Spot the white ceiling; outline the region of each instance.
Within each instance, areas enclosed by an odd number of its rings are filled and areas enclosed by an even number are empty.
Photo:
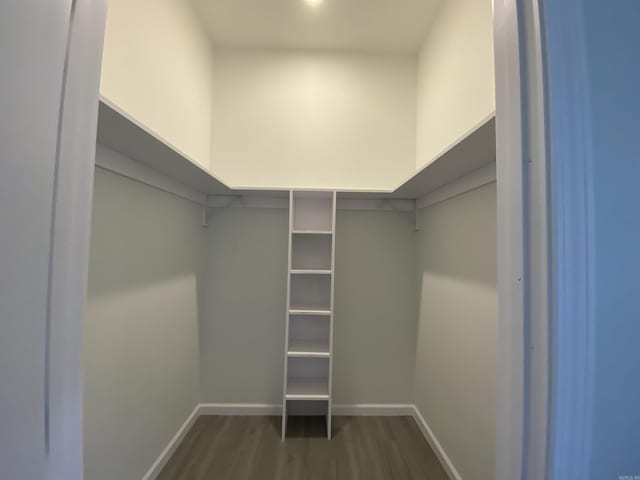
[[[431,20],[443,0],[324,0],[315,7],[308,6],[304,0],[191,0],[208,31],[214,45],[229,47],[318,49],[370,51],[417,51],[423,42]]]

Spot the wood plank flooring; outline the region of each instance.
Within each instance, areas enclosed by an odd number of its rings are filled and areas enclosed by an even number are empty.
[[[448,480],[445,473],[412,417],[333,417],[333,440],[326,440],[325,417],[290,417],[286,442],[280,439],[280,417],[266,417],[200,416],[159,476],[158,480],[390,480]]]

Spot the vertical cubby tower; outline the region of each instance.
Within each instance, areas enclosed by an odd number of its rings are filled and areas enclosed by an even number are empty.
[[[282,427],[282,438],[286,437],[288,415],[326,415],[327,435],[331,439],[331,397],[334,277],[336,192],[330,191],[310,191],[296,190],[290,192],[288,276],[283,404]]]

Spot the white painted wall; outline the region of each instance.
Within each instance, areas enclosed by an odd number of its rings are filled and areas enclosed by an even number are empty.
[[[184,0],[109,0],[100,90],[100,94],[160,137],[165,141],[205,168],[209,166],[211,115],[212,59],[210,43],[203,27],[188,1]]]
[[[463,479],[490,480],[494,479],[497,312],[496,261],[496,184],[492,183],[475,190],[423,209],[420,213],[420,231],[418,241],[418,262],[420,274],[420,298],[415,375],[415,403],[437,439]]]
[[[491,0],[445,0],[431,26],[419,56],[417,98],[417,144],[416,167],[420,168],[429,163],[495,111],[494,63],[493,58],[493,17]]]
[[[393,189],[416,169],[430,162],[495,110],[491,0],[452,0],[443,2],[432,24],[419,55],[396,53],[379,54],[320,51],[212,49],[207,35],[190,3],[183,0],[111,0],[109,4],[100,94],[171,145],[234,187],[320,187],[344,189]]]
[[[97,168],[96,172],[87,306],[84,333],[85,390],[84,394],[85,478],[93,480],[141,479],[199,401],[198,328],[200,273],[205,231],[201,226],[201,209],[196,205],[169,194]],[[106,154],[99,145],[98,156]]]
[[[208,277],[200,339],[202,402],[210,403],[247,403],[280,404],[282,400],[282,380],[286,295],[288,213],[285,209],[226,208],[214,210],[208,232],[206,262]],[[413,216],[409,213],[338,211],[336,245],[334,404],[370,403],[410,403],[412,395],[416,318]]]
[[[416,60],[414,55],[388,55],[317,52],[216,50],[214,57],[211,145],[211,169],[232,186],[301,188],[312,187],[383,189],[394,188],[415,169],[415,136]]]

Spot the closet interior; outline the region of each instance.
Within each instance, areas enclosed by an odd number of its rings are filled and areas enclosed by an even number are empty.
[[[393,2],[347,0],[254,2],[249,0],[109,0],[101,81],[88,295],[84,339],[85,375],[85,479],[160,478],[173,453],[190,445],[189,431],[205,416],[268,416],[284,445],[300,440],[295,417],[323,416],[322,441],[333,442],[350,430],[334,417],[406,417],[427,442],[448,478],[493,479],[495,434],[496,282],[495,113],[491,0],[440,0]],[[392,428],[381,427],[392,442],[400,442]]]

